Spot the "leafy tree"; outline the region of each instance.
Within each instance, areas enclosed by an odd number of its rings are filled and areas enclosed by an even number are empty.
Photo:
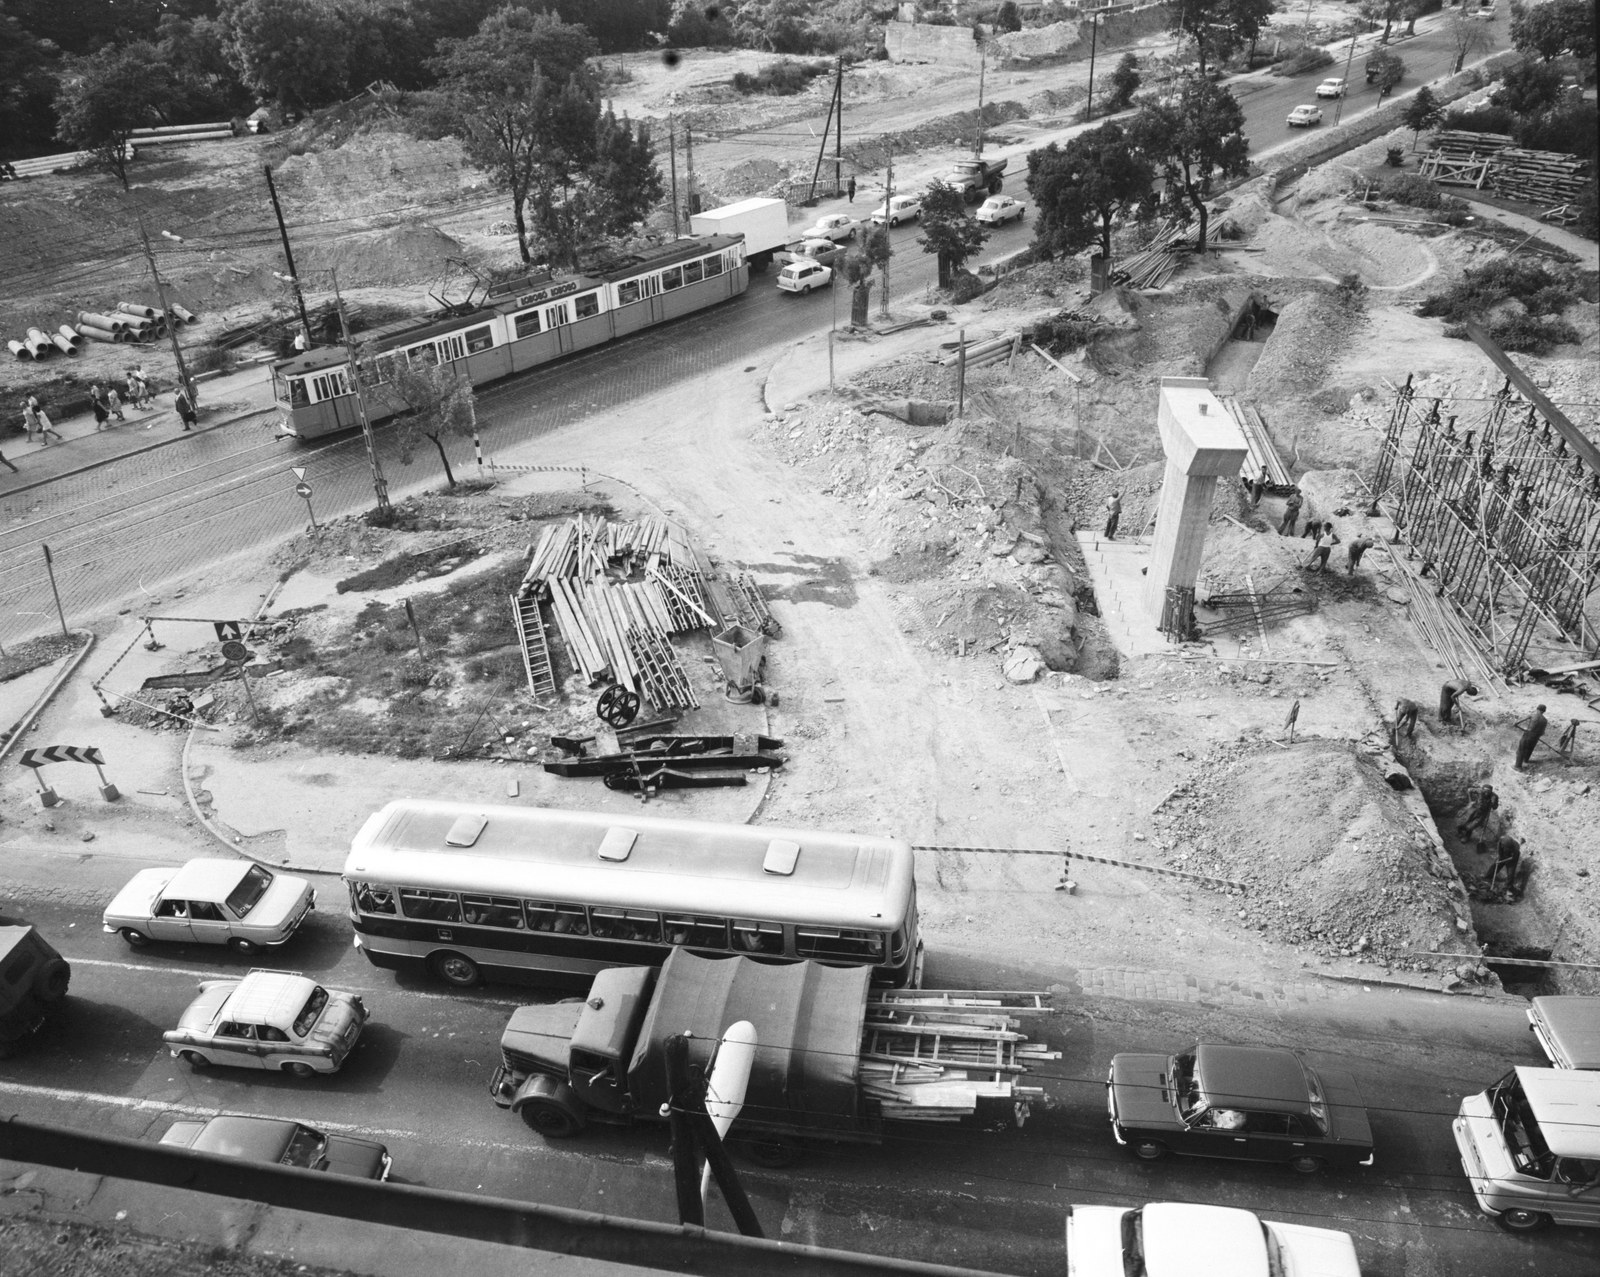
[[[1417,19],[1425,13],[1431,11],[1436,0],[1402,0],[1400,7],[1400,13],[1406,22],[1406,32],[1407,36],[1415,34],[1415,26]]]
[[[1492,40],[1486,24],[1469,16],[1464,3],[1447,27],[1450,42],[1458,54],[1452,69],[1452,74],[1459,73],[1468,58],[1487,54],[1492,49]]]
[[[852,287],[851,322],[853,326],[864,327],[869,323],[868,311],[873,273],[881,269],[893,255],[887,228],[880,226],[869,231],[859,245],[849,253],[841,264],[846,280]]]
[[[612,234],[623,234],[635,223],[644,220],[663,197],[663,182],[647,124],[634,124],[625,115],[620,121],[609,107],[597,122],[598,134],[595,163],[591,171],[591,178],[596,192],[600,225]]]
[[[465,377],[458,376],[453,367],[412,365],[402,355],[386,361],[386,390],[405,404],[405,410],[396,420],[395,430],[402,463],[409,465],[423,441],[431,442],[438,452],[449,487],[454,488],[456,483],[445,447],[445,440],[452,437],[472,437],[472,387]]]
[[[70,55],[87,55],[108,44],[137,42],[153,37],[161,14],[167,7],[157,0],[66,0],[8,0],[7,7],[23,28],[39,40],[48,41],[60,50]],[[185,13],[194,6],[189,0],[177,0],[170,8]]]
[[[57,136],[69,146],[91,152],[96,162],[110,171],[128,189],[129,140],[134,129],[160,123],[179,97],[171,69],[154,45],[143,41],[119,47],[109,44],[87,58],[78,60],[63,78],[55,102],[58,123]]]
[[[1555,105],[1561,97],[1562,79],[1560,71],[1549,63],[1529,58],[1509,68],[1503,73],[1502,86],[1493,96],[1493,101],[1521,116],[1535,115]]]
[[[996,31],[1004,33],[1018,32],[1022,30],[1022,20],[1019,8],[1014,0],[1004,0],[996,15],[994,24]]]
[[[347,83],[354,90],[379,81],[388,81],[403,90],[413,91],[427,87],[434,80],[428,69],[436,39],[404,0],[339,0],[338,13],[346,29],[347,49]]]
[[[1135,145],[1162,171],[1169,200],[1174,206],[1186,199],[1199,218],[1199,237],[1196,251],[1204,251],[1208,221],[1205,201],[1214,175],[1241,176],[1248,170],[1247,143],[1243,133],[1244,116],[1230,91],[1203,78],[1188,77],[1174,101],[1145,106],[1130,129]]]
[[[1121,124],[1112,121],[1069,140],[1064,146],[1055,143],[1029,154],[1027,184],[1036,201],[1035,245],[1049,252],[1077,253],[1098,241],[1102,254],[1110,258],[1113,219],[1134,209],[1150,194],[1155,174],[1153,165]]]
[[[1259,39],[1275,8],[1274,0],[1185,0],[1180,9],[1179,28],[1195,40],[1200,72],[1205,73],[1208,60],[1225,58],[1242,44],[1252,44]]]
[[[246,86],[260,95],[274,99],[284,111],[309,110],[338,99],[347,84],[348,30],[336,9],[312,0],[225,0],[220,16],[228,35],[228,57]]]
[[[939,287],[948,287],[953,272],[961,270],[967,259],[979,251],[988,234],[984,227],[966,214],[966,202],[962,192],[942,181],[934,179],[923,194],[920,243],[926,253],[937,254]]]
[[[1402,121],[1405,126],[1412,128],[1414,133],[1413,150],[1415,150],[1420,132],[1437,126],[1443,118],[1443,108],[1429,87],[1425,85],[1419,88],[1406,107],[1402,115]]]
[[[597,42],[602,54],[637,49],[647,44],[651,32],[665,31],[671,22],[671,0],[555,0],[555,8],[564,23],[584,26]]]
[[[253,105],[252,97],[240,80],[227,55],[227,32],[220,20],[204,17],[191,19],[171,11],[162,16],[157,30],[159,55],[172,69],[179,100],[174,109],[177,123],[213,120],[219,116],[249,111]]]
[[[60,51],[51,40],[39,38],[8,11],[4,0],[0,0],[0,155],[15,158],[48,148],[54,132],[55,121],[51,103],[57,88],[55,70],[59,63]]]
[[[728,47],[736,42],[734,29],[728,19],[726,8],[712,5],[703,8],[687,4],[682,12],[668,27],[667,36],[670,44],[680,47]]]
[[[1550,62],[1563,53],[1570,53],[1580,61],[1592,64],[1596,53],[1594,0],[1545,0],[1545,2],[1526,5],[1512,4],[1511,38],[1514,48],[1538,55],[1544,62]]]
[[[1118,112],[1130,105],[1134,95],[1142,84],[1142,77],[1139,71],[1139,61],[1135,54],[1128,52],[1123,55],[1109,77],[1111,88],[1106,100],[1106,109]]]
[[[1392,29],[1393,23],[1399,15],[1402,0],[1361,0],[1357,10],[1362,18],[1373,24],[1382,23],[1384,28],[1378,43],[1387,45]]]

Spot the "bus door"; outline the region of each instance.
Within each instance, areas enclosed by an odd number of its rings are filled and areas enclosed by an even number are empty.
[[[557,354],[562,355],[571,353],[576,347],[569,329],[571,322],[571,306],[567,301],[546,307],[544,314],[545,328],[556,336]]]

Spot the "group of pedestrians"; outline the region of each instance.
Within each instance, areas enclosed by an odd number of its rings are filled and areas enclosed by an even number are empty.
[[[148,412],[156,406],[154,392],[148,375],[141,365],[127,369],[120,391],[115,381],[96,382],[91,385],[89,403],[97,432],[113,428],[113,422],[127,423],[126,410],[130,408]],[[64,442],[37,394],[30,393],[22,403],[22,416],[26,439],[29,444],[38,443],[44,446]],[[173,404],[186,432],[193,430],[198,420],[193,394],[181,385],[174,393]],[[13,473],[20,473],[17,466],[0,452],[0,463]],[[146,428],[152,428],[154,423],[147,423]]]

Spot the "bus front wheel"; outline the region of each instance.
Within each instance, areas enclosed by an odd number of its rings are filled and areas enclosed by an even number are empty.
[[[451,952],[434,955],[431,961],[432,969],[437,977],[456,987],[461,988],[475,987],[480,981],[481,973],[477,964],[463,954]]]

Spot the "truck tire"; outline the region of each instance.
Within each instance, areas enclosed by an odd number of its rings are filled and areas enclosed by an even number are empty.
[[[36,975],[34,982],[34,993],[39,1000],[46,1003],[58,1003],[66,997],[70,981],[70,967],[65,960],[57,958],[47,960]]]
[[[548,1139],[570,1138],[584,1130],[587,1123],[583,1104],[567,1084],[548,1077],[534,1079],[530,1092],[517,1109],[522,1119],[530,1128]]]
[[[987,188],[989,195],[997,195],[1003,191],[1004,187],[1004,182],[1003,177],[996,177],[991,179]]]

